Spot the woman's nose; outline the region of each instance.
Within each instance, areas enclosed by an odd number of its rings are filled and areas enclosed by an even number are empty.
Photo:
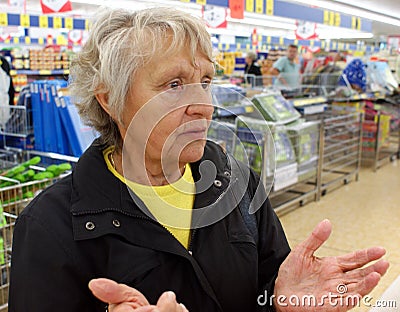
[[[189,115],[198,115],[203,116],[209,119],[210,119],[214,110],[214,108],[211,102],[209,103],[194,103],[187,106],[186,113]]]
[[[198,84],[194,84],[189,86],[186,90],[186,97],[185,101],[188,106],[187,109],[187,115],[193,115],[195,114],[200,115],[207,117],[211,117],[212,113],[213,113],[214,109],[212,102],[212,98],[211,87],[208,85]]]

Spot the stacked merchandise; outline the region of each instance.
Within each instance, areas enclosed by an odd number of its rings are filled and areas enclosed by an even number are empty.
[[[237,121],[237,134],[247,153],[250,164],[256,172],[262,175],[266,175],[267,180],[275,173],[274,192],[316,175],[319,140],[319,123],[313,122],[306,122],[300,118],[300,113],[294,108],[292,103],[283,98],[280,93],[258,94],[252,100],[261,115],[257,118],[249,117],[240,117]],[[244,158],[244,153],[237,148],[238,144],[234,144],[234,155],[240,159]],[[275,156],[270,153],[275,150]]]
[[[225,151],[229,153],[233,153],[233,148],[235,133],[235,125],[232,123],[221,121],[212,121],[209,127],[207,135],[208,139],[217,143],[222,146]]]
[[[265,120],[281,125],[290,123],[300,118],[300,114],[289,101],[288,101],[279,93],[269,93],[267,94],[263,94],[257,95],[253,97],[252,101],[257,108],[261,113]]]
[[[297,182],[297,170],[296,157],[294,149],[290,139],[284,126],[268,123],[264,120],[248,117],[238,117],[237,122],[237,136],[243,146],[242,149],[239,143],[234,145],[234,154],[236,158],[249,164],[255,172],[264,177],[265,181],[270,181],[274,179],[273,190],[277,191],[293,184]]]
[[[235,130],[235,126],[234,121],[235,117],[251,110],[251,102],[246,97],[246,91],[241,87],[231,84],[215,84],[212,88],[212,99],[214,107],[214,115],[208,131],[208,139],[216,142],[223,146],[223,147],[227,152],[231,153],[233,149],[233,145]]]
[[[399,131],[400,123],[400,111],[398,105],[385,102],[378,104],[371,101],[365,101],[365,112],[363,126],[363,152],[365,156],[375,152],[376,146],[380,149],[391,148],[391,142],[390,138],[393,134],[394,139]]]
[[[96,133],[89,127],[82,124],[76,108],[71,102],[69,96],[63,94],[68,92],[66,88],[68,82],[60,80],[55,80],[51,81],[37,81],[31,84],[32,102],[32,113],[34,129],[35,145],[35,150],[46,152],[51,152],[79,157],[90,144],[96,136]]]
[[[12,69],[19,70],[64,70],[69,69],[70,57],[71,52],[65,51],[61,51],[60,46],[49,46],[43,49],[12,49],[6,53],[11,59]]]
[[[316,176],[317,172],[319,147],[319,123],[310,121],[311,122],[305,122],[301,119],[299,119],[298,122],[293,123],[286,126],[287,131],[292,141],[293,146],[295,150],[296,158],[298,166],[298,180],[302,181],[310,178]]]

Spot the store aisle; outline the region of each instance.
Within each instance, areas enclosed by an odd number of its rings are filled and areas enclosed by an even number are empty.
[[[373,298],[370,303],[376,302],[387,289],[391,298],[396,300],[397,308],[393,309],[385,308],[375,309],[374,312],[382,311],[400,311],[400,287],[396,287],[394,283],[399,283],[400,275],[400,161],[395,161],[382,167],[376,173],[369,168],[363,168],[358,182],[352,182],[334,191],[329,192],[318,202],[312,203],[279,217],[285,230],[291,246],[293,247],[307,237],[317,223],[325,218],[330,219],[333,225],[333,231],[329,241],[318,251],[317,256],[333,256],[376,245],[385,247],[387,251],[385,257],[391,265],[388,271],[374,291],[369,295]],[[358,312],[371,310],[362,302],[361,305],[353,310]]]

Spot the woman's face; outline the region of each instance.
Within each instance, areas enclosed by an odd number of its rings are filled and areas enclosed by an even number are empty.
[[[125,142],[127,137],[133,138],[134,146],[144,146],[145,161],[156,162],[164,161],[182,164],[196,161],[202,158],[208,126],[213,112],[209,86],[214,74],[214,67],[207,57],[199,52],[194,55],[196,67],[192,65],[192,57],[187,46],[169,55],[163,55],[163,50],[160,46],[160,53],[154,56],[149,63],[137,71],[129,93],[122,120],[124,125],[129,125],[132,120],[132,125],[128,128],[120,126],[121,135]]]

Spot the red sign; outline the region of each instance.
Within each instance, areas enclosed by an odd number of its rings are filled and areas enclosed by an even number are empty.
[[[71,44],[82,44],[83,34],[84,33],[80,30],[70,30],[68,34],[68,43]]]
[[[71,1],[67,0],[40,0],[41,7],[44,14],[62,12],[72,11]]]
[[[229,5],[231,18],[242,19],[244,19],[244,1],[242,0],[229,0]]]
[[[258,44],[258,37],[256,28],[254,28],[252,34],[252,44],[253,46],[257,46]]]

